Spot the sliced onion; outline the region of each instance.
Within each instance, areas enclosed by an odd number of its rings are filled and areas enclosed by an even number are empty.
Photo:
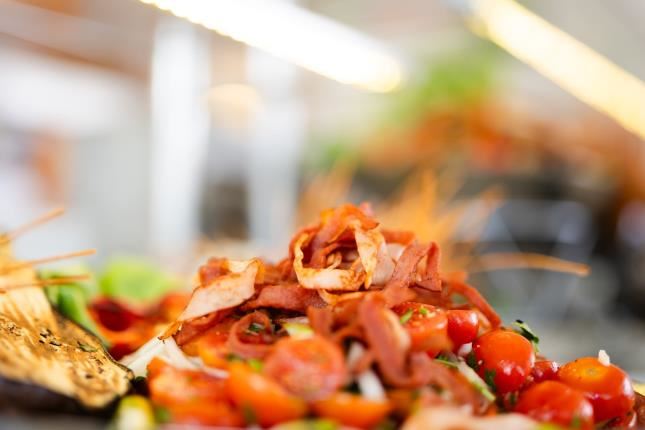
[[[386,396],[385,390],[379,378],[375,372],[369,369],[356,376],[355,380],[362,396],[370,400],[379,401],[385,400]],[[347,356],[347,366],[351,369],[355,366],[365,353],[365,348],[359,342],[353,342],[349,348]]]
[[[611,362],[610,357],[604,349],[600,349],[598,353],[598,359],[600,363],[604,366],[610,366]]]

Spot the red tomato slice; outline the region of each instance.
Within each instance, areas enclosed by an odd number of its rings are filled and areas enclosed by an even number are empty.
[[[304,401],[290,394],[277,383],[263,375],[252,370],[246,364],[235,362],[229,366],[229,377],[227,381],[227,391],[229,396],[233,401],[247,416],[247,421],[254,421],[262,426],[269,426],[283,422],[297,419],[303,417],[307,412],[307,406]]]
[[[597,358],[585,357],[566,364],[558,371],[559,380],[572,387],[584,392],[593,406],[596,420],[601,421],[624,416],[633,409],[635,401],[635,394],[629,377],[623,370],[613,365],[604,365]]]
[[[426,351],[433,357],[438,355],[442,350],[452,350],[452,344],[448,336],[448,318],[443,310],[430,305],[413,302],[406,302],[391,309],[399,316],[403,326],[409,335],[411,340],[411,349],[414,351]]]
[[[380,401],[366,399],[358,395],[345,392],[338,392],[325,399],[313,403],[313,410],[319,416],[330,419],[341,424],[352,427],[365,428],[372,428],[384,419],[392,409],[390,402],[386,400]]]
[[[532,345],[526,338],[512,331],[497,329],[489,332],[476,339],[473,345],[473,352],[477,365],[477,372],[486,382],[493,383],[497,393],[502,394],[518,390],[524,385],[534,365],[535,357]]]
[[[322,399],[339,389],[347,381],[347,371],[342,351],[337,345],[319,336],[304,339],[285,338],[277,342],[271,352],[267,357],[264,364],[264,373],[277,382],[291,393],[308,401]]]
[[[516,406],[515,411],[526,415],[538,421],[556,424],[569,428],[574,428],[582,430],[592,430],[594,425],[593,408],[583,393],[564,384],[556,381],[545,381],[532,386],[522,393]]]

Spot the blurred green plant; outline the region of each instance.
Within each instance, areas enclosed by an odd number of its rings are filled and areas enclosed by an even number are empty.
[[[177,281],[159,268],[145,260],[132,257],[120,257],[108,262],[99,278],[99,290],[102,295],[128,302],[145,304],[160,298],[170,291],[178,286]]]

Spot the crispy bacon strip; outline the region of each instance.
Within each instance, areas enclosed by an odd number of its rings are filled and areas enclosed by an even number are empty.
[[[433,242],[428,251],[425,272],[422,277],[417,283],[417,284],[426,289],[432,291],[441,291],[442,287],[442,284],[439,272],[440,256],[440,250],[437,244]]]
[[[294,311],[305,312],[308,307],[325,307],[325,303],[320,297],[316,291],[303,288],[297,283],[283,283],[285,284],[270,285],[264,286],[260,291],[258,297],[245,303],[242,308],[245,310],[254,309],[263,307],[280,309]]]
[[[470,303],[484,314],[493,328],[498,328],[501,324],[501,319],[499,315],[479,292],[478,290],[466,283],[456,280],[448,281],[449,294],[453,294],[455,293],[463,295],[466,299]]]
[[[272,347],[272,343],[276,340],[274,335],[270,318],[263,312],[256,311],[248,314],[235,323],[231,328],[227,343],[230,351],[246,359],[255,358],[262,358],[268,354]]]
[[[428,245],[415,244],[407,247],[404,251],[397,263],[391,278],[384,288],[383,293],[390,307],[394,306],[403,302],[411,300],[414,294],[408,287],[415,281],[417,267],[422,258],[425,257],[428,251]]]
[[[320,267],[325,262],[321,252],[324,247],[340,238],[343,233],[347,230],[352,223],[356,222],[365,230],[370,230],[378,227],[378,222],[365,214],[362,210],[355,206],[350,204],[346,204],[330,210],[323,212],[322,217],[323,221],[320,229],[313,239],[312,246],[312,257],[309,263],[314,267]]]
[[[253,296],[255,292],[255,280],[261,275],[262,264],[260,260],[255,259],[244,262],[227,261],[226,265],[230,273],[212,279],[210,283],[199,286],[195,289],[187,306],[177,320],[183,322],[215,312],[237,306]]]
[[[334,315],[329,307],[309,307],[307,310],[307,315],[310,327],[312,328],[315,333],[323,337],[328,338],[331,336],[334,322]]]

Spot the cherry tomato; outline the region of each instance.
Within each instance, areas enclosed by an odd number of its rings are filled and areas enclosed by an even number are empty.
[[[182,346],[183,351],[192,356],[191,352],[200,357],[205,364],[212,367],[221,368],[225,368],[228,364],[227,357],[229,350],[227,343],[231,327],[234,322],[232,319],[228,319],[210,328],[202,335]]]
[[[477,312],[470,310],[450,310],[447,312],[448,320],[448,335],[456,347],[472,342],[477,336],[479,328],[479,318]]]
[[[549,380],[557,380],[557,374],[559,369],[559,365],[555,362],[550,360],[539,360],[535,362],[531,375],[533,382],[537,383]]]
[[[276,381],[291,393],[306,400],[316,400],[326,397],[337,390],[346,382],[347,374],[343,353],[337,345],[319,336],[304,339],[285,338],[278,341],[273,349],[266,359],[264,365],[264,373]]]
[[[259,424],[267,427],[281,422],[299,419],[307,413],[307,404],[299,398],[290,394],[276,382],[261,374],[255,372],[242,362],[234,362],[229,365],[229,377],[227,381],[227,391],[229,396],[238,407],[249,415]]]
[[[136,323],[146,318],[143,314],[133,310],[119,302],[112,299],[103,297],[96,300],[91,304],[90,311],[99,324],[110,331],[121,331],[126,330]]]
[[[173,321],[178,318],[187,305],[190,299],[191,294],[183,292],[174,292],[166,295],[159,304],[158,311],[161,317],[166,321]]]
[[[240,412],[234,408],[227,398],[225,381],[202,372],[175,368],[162,360],[154,358],[148,366],[148,384],[151,400],[157,405],[168,408],[173,422],[184,424],[196,424],[226,427],[238,427],[244,425],[244,421]]]
[[[613,365],[604,365],[597,358],[587,357],[578,359],[563,366],[558,373],[559,380],[572,387],[584,392],[593,406],[596,420],[601,421],[624,416],[634,408],[635,394],[629,377],[623,370]]]
[[[589,430],[594,428],[593,408],[582,392],[556,381],[543,381],[532,386],[522,393],[516,406],[515,411],[526,415],[538,421],[556,424],[567,428],[571,427],[582,430]]]
[[[473,344],[473,352],[477,365],[477,373],[488,382],[493,382],[497,393],[503,394],[520,389],[527,379],[534,365],[535,357],[532,345],[526,338],[512,331],[498,329],[488,332],[477,339]]]
[[[444,350],[452,350],[452,344],[448,336],[448,319],[444,311],[433,306],[414,302],[407,302],[397,306],[392,309],[400,318],[403,326],[409,335],[411,340],[411,349],[414,351],[427,351],[430,356],[434,357]]]
[[[337,392],[324,399],[314,402],[312,407],[315,413],[321,417],[328,418],[341,424],[352,427],[365,428],[371,428],[383,420],[392,409],[390,403],[386,400],[380,401],[367,399],[361,396],[345,392]]]
[[[177,404],[167,407],[170,414],[170,418],[173,423],[203,426],[211,426],[219,428],[243,428],[245,424],[244,417],[240,411],[227,403],[223,402],[205,402],[196,400]]]
[[[156,403],[168,407],[183,402],[197,400],[208,402],[215,402],[226,399],[226,386],[225,381],[200,371],[178,369],[166,363],[162,360],[156,358],[151,361],[148,367],[148,383],[151,399]]]

